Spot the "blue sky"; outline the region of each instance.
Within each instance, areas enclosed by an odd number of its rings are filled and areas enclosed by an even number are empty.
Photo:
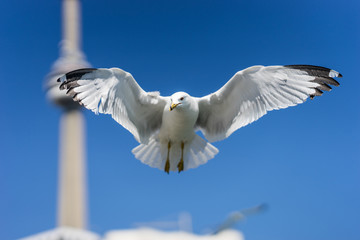
[[[341,86],[322,96],[298,106],[269,113],[254,123],[239,130],[226,140],[214,144],[221,152],[204,166],[178,174],[168,174],[143,164],[134,158],[130,150],[138,144],[131,135],[108,116],[95,116],[91,111],[85,111],[87,136],[89,219],[88,229],[101,234],[109,230],[129,228],[135,223],[162,219],[186,211],[192,215],[194,232],[200,233],[222,221],[230,212],[266,202],[270,209],[235,226],[244,233],[246,239],[315,240],[359,239],[360,233],[359,215],[360,211],[360,142],[359,79],[360,1],[307,0],[299,1],[114,1],[83,0],[83,49],[89,62],[95,67],[119,67],[131,73],[146,92],[158,90],[165,96],[181,90],[196,96],[203,96],[220,88],[235,72],[253,65],[309,64],[334,68],[342,73]],[[14,239],[54,228],[56,223],[58,127],[61,110],[46,101],[43,82],[58,54],[61,35],[60,1],[19,1],[1,0],[0,5],[0,78],[1,86],[0,147],[0,239]]]

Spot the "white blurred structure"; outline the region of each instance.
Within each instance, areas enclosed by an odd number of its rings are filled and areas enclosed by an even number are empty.
[[[137,222],[133,224],[135,227],[140,228],[150,228],[166,230],[168,231],[173,230],[177,230],[187,232],[191,232],[193,231],[192,226],[192,218],[190,213],[186,212],[182,212],[178,214],[178,216],[177,220],[168,220],[170,219],[157,220],[149,222]]]
[[[242,233],[238,231],[228,229],[214,235],[198,235],[182,231],[166,232],[150,228],[129,229],[125,230],[115,230],[107,232],[103,238],[96,234],[87,231],[65,227],[61,227],[56,229],[37,234],[32,236],[20,239],[18,240],[244,240]]]
[[[87,222],[86,180],[85,169],[86,171],[85,154],[85,142],[84,119],[78,104],[74,103],[72,99],[59,90],[59,85],[56,80],[65,73],[80,68],[85,68],[90,66],[81,50],[80,17],[80,2],[77,0],[62,0],[62,39],[60,45],[60,56],[53,65],[51,71],[46,78],[45,84],[47,99],[61,107],[63,111],[60,121],[59,171],[58,216],[57,224],[58,228],[40,233],[23,239],[30,240],[80,240],[84,239],[89,240],[99,240],[100,236],[85,230]]]
[[[141,228],[143,229],[125,230],[119,230],[109,231],[105,236],[104,240],[244,240],[243,235],[239,231],[233,230],[225,230],[217,234],[213,235],[198,235],[186,232],[179,231],[173,232],[166,232],[148,228]]]
[[[19,239],[20,240],[99,240],[101,239],[99,235],[83,230],[73,228],[65,227],[60,227],[55,229],[36,234],[31,236]]]
[[[59,171],[58,215],[58,227],[71,227],[85,230],[87,218],[86,183],[85,141],[84,118],[78,103],[74,103],[72,99],[59,90],[59,85],[56,80],[65,73],[76,69],[89,67],[90,65],[85,59],[84,55],[81,50],[81,37],[80,2],[77,0],[62,0],[62,38],[60,50],[60,57],[53,65],[51,71],[48,75],[46,80],[47,98],[62,108],[63,112],[60,121]]]

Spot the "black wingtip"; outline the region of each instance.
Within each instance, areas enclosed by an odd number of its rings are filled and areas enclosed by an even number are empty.
[[[69,82],[66,80],[62,82],[60,81],[62,80],[58,81],[62,83],[60,84],[59,89],[62,90],[63,90],[68,88],[66,84]]]
[[[85,74],[90,73],[99,69],[95,68],[81,68],[83,69],[79,69],[72,71],[69,72],[57,79],[57,82],[61,83],[59,87],[60,90],[68,89],[69,85],[68,87],[67,84],[73,83],[82,78]],[[62,78],[64,78],[63,80],[62,82]]]
[[[284,65],[284,67],[301,70],[306,71],[309,75],[321,77],[343,77],[341,76],[343,75],[338,72],[329,68],[319,66],[311,65]]]
[[[97,68],[81,68],[83,69],[79,69],[66,73],[65,76],[66,74],[66,79],[74,81],[74,80],[78,80],[79,79],[84,75],[88,73],[90,73],[97,70]]]
[[[322,90],[326,91],[330,91],[332,88],[328,85],[338,86],[341,84],[333,78],[335,78],[339,77],[340,79],[343,75],[332,69],[318,66],[310,65],[286,65],[283,67],[300,70],[306,72],[309,76],[313,76],[315,78],[310,82],[314,82],[318,84],[318,86],[314,87],[315,91],[314,93],[310,95],[310,99],[314,99],[316,96],[320,96],[324,93],[323,92]]]
[[[336,86],[340,86],[340,83],[334,79],[333,79],[335,83],[335,84],[332,85]]]

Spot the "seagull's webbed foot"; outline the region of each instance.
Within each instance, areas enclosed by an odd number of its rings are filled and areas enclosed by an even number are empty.
[[[184,166],[183,155],[184,146],[184,142],[181,142],[181,157],[180,161],[177,166],[178,170],[179,173],[184,170]]]
[[[169,154],[170,154],[171,143],[169,141],[168,144],[168,150],[167,157],[165,165],[164,171],[169,174],[170,168]]]

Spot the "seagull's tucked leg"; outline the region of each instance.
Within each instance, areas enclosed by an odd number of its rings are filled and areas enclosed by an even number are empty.
[[[184,170],[184,162],[183,158],[184,152],[184,142],[181,142],[181,157],[180,161],[177,166],[178,167],[178,171],[179,173]]]
[[[168,148],[167,157],[164,170],[166,172],[169,174],[170,168],[170,161],[169,159],[171,144],[170,140],[168,143]]]

